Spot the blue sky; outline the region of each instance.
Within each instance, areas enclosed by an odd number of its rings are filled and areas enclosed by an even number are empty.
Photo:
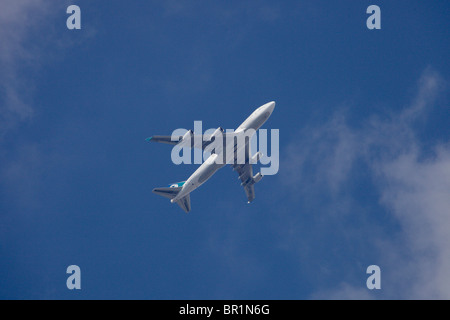
[[[450,298],[450,208],[449,43],[448,38],[450,6],[444,1],[287,1],[278,4],[271,1],[86,1],[0,0],[0,299],[351,299],[385,299]],[[233,170],[224,168],[191,195],[192,211],[188,214],[151,192],[152,188],[187,179],[198,165],[175,165],[170,161],[171,146],[146,143],[144,138],[156,134],[170,134],[175,128],[192,128],[195,120],[203,120],[203,128],[236,128],[255,108],[274,99],[278,105],[265,127],[280,129],[280,169],[278,175],[265,177],[256,186],[256,200],[249,206]],[[366,288],[366,268],[373,263],[381,267],[382,290],[371,291]],[[72,3],[81,7],[82,30],[66,29],[66,7]],[[67,290],[65,269],[72,263],[81,267],[81,290]],[[366,29],[366,8],[373,3],[381,7],[381,30]]]

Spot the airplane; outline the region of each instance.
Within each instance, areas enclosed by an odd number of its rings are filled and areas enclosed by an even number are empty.
[[[271,101],[258,108],[233,132],[226,132],[220,127],[215,130],[213,134],[208,136],[204,135],[197,140],[191,129],[182,136],[153,136],[146,139],[147,141],[156,142],[174,145],[180,145],[204,149],[214,141],[216,137],[222,137],[225,142],[224,150],[235,150],[231,154],[213,152],[187,180],[172,184],[168,187],[156,188],[152,191],[156,194],[170,199],[171,203],[176,203],[187,213],[191,210],[190,193],[206,182],[219,169],[227,164],[231,164],[233,170],[237,172],[246,193],[248,203],[252,202],[255,198],[255,194],[254,185],[262,179],[263,175],[259,172],[253,177],[252,164],[257,162],[262,156],[261,152],[257,152],[255,155],[251,156],[250,144],[249,139],[245,139],[245,144],[237,143],[238,139],[233,138],[244,135],[251,136],[266,122],[271,115],[275,106],[275,102]],[[238,152],[244,152],[244,161],[236,161]],[[223,156],[225,161],[217,161],[218,156]]]

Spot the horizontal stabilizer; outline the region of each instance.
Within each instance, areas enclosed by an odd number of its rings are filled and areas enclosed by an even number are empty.
[[[187,195],[176,202],[187,214],[189,212],[191,208],[190,199],[190,194],[187,194]]]
[[[153,189],[154,193],[167,198],[171,199],[175,198],[177,194],[181,191],[182,187],[160,187],[162,188],[157,188]],[[190,194],[187,194],[186,196],[175,202],[187,213],[189,212],[191,208],[190,199]]]
[[[153,189],[153,192],[159,195],[163,196],[167,198],[172,199],[177,195],[182,188],[183,187],[160,187],[162,188],[157,188]]]

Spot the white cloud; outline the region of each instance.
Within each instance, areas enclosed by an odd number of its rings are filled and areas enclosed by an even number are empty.
[[[2,0],[0,7],[0,41],[1,45],[0,50],[0,137],[19,122],[31,118],[33,114],[33,109],[31,105],[31,93],[32,81],[23,75],[39,66],[39,52],[32,44],[31,35],[35,34],[35,30],[37,26],[43,23],[50,13],[50,9],[49,2],[42,0]]]
[[[342,184],[346,179],[357,154],[358,146],[359,141],[353,132],[348,128],[342,115],[336,115],[330,122],[323,126],[316,128],[306,128],[301,134],[304,138],[290,145],[287,150],[288,158],[283,165],[285,170],[284,171],[283,181],[291,186],[293,185],[296,193],[300,187],[305,191],[311,192],[311,187],[325,189],[333,195],[337,195]],[[306,180],[308,183],[299,184],[298,182]]]
[[[354,210],[353,205],[358,202],[357,195],[351,193],[351,180],[359,174],[356,167],[362,164],[368,169],[369,177],[363,177],[368,185],[374,186],[378,196],[380,205],[398,222],[401,231],[399,235],[394,237],[382,231],[374,234],[379,238],[370,240],[378,250],[379,262],[384,272],[384,297],[395,298],[427,298],[450,299],[450,279],[447,273],[450,267],[450,144],[436,144],[426,151],[416,133],[415,127],[418,120],[425,119],[437,96],[444,87],[444,80],[432,69],[427,69],[420,78],[416,95],[408,108],[386,120],[372,117],[361,130],[349,127],[343,113],[337,113],[330,121],[319,127],[306,129],[287,149],[287,157],[283,178],[291,190],[294,180],[305,187],[294,187],[295,192],[301,194],[319,207],[324,205],[321,200],[325,194],[332,194],[331,200],[327,205],[327,210],[341,212]],[[312,297],[351,298],[365,297],[359,287],[353,287],[345,282],[337,288],[318,292]],[[344,222],[345,232],[354,232],[354,226]],[[369,225],[360,225],[363,231],[370,232]],[[350,203],[348,207],[339,209],[342,203]],[[347,212],[355,217],[362,212]]]
[[[404,244],[407,250],[403,253],[404,257],[402,261],[397,261],[403,268],[403,273],[409,276],[410,285],[407,291],[403,293],[407,297],[424,299],[424,298],[450,299],[450,280],[448,273],[450,266],[450,146],[437,146],[435,150],[435,155],[422,160],[419,159],[418,151],[414,151],[400,155],[393,160],[380,163],[378,177],[381,186],[382,196],[381,200],[392,212],[400,222],[403,230]]]
[[[42,151],[42,144],[23,140],[16,144],[12,138],[5,139],[5,134],[11,134],[22,123],[31,120],[35,111],[33,104],[33,89],[36,84],[36,74],[54,55],[54,51],[46,49],[60,47],[54,28],[55,14],[66,15],[65,6],[68,1],[56,2],[41,0],[0,0],[0,187],[4,187],[5,195],[22,208],[33,207],[36,203],[36,199],[43,161],[49,159],[48,154]],[[64,30],[65,24],[61,23],[60,27]]]

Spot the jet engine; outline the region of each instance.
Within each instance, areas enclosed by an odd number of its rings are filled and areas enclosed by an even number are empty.
[[[241,187],[242,186],[252,185],[255,184],[261,180],[263,176],[259,171],[257,174],[252,177],[249,178],[245,181],[241,183]],[[239,176],[239,180],[241,177],[242,176]]]
[[[192,130],[188,130],[183,136],[179,143],[182,146],[190,146],[191,144],[193,133],[193,131]]]
[[[260,181],[263,177],[264,176],[260,173],[262,172],[258,172],[254,177],[253,175],[253,179],[254,183],[256,183]]]
[[[252,164],[256,164],[263,155],[262,153],[258,151],[253,157],[252,155],[251,162]]]
[[[222,135],[222,134],[224,131],[224,129],[220,127],[218,128],[217,128],[211,136],[210,140],[212,140],[213,136],[214,138],[217,137],[218,135]]]
[[[183,141],[184,141],[191,138],[193,133],[193,131],[191,130],[189,130],[183,135],[182,140]]]

